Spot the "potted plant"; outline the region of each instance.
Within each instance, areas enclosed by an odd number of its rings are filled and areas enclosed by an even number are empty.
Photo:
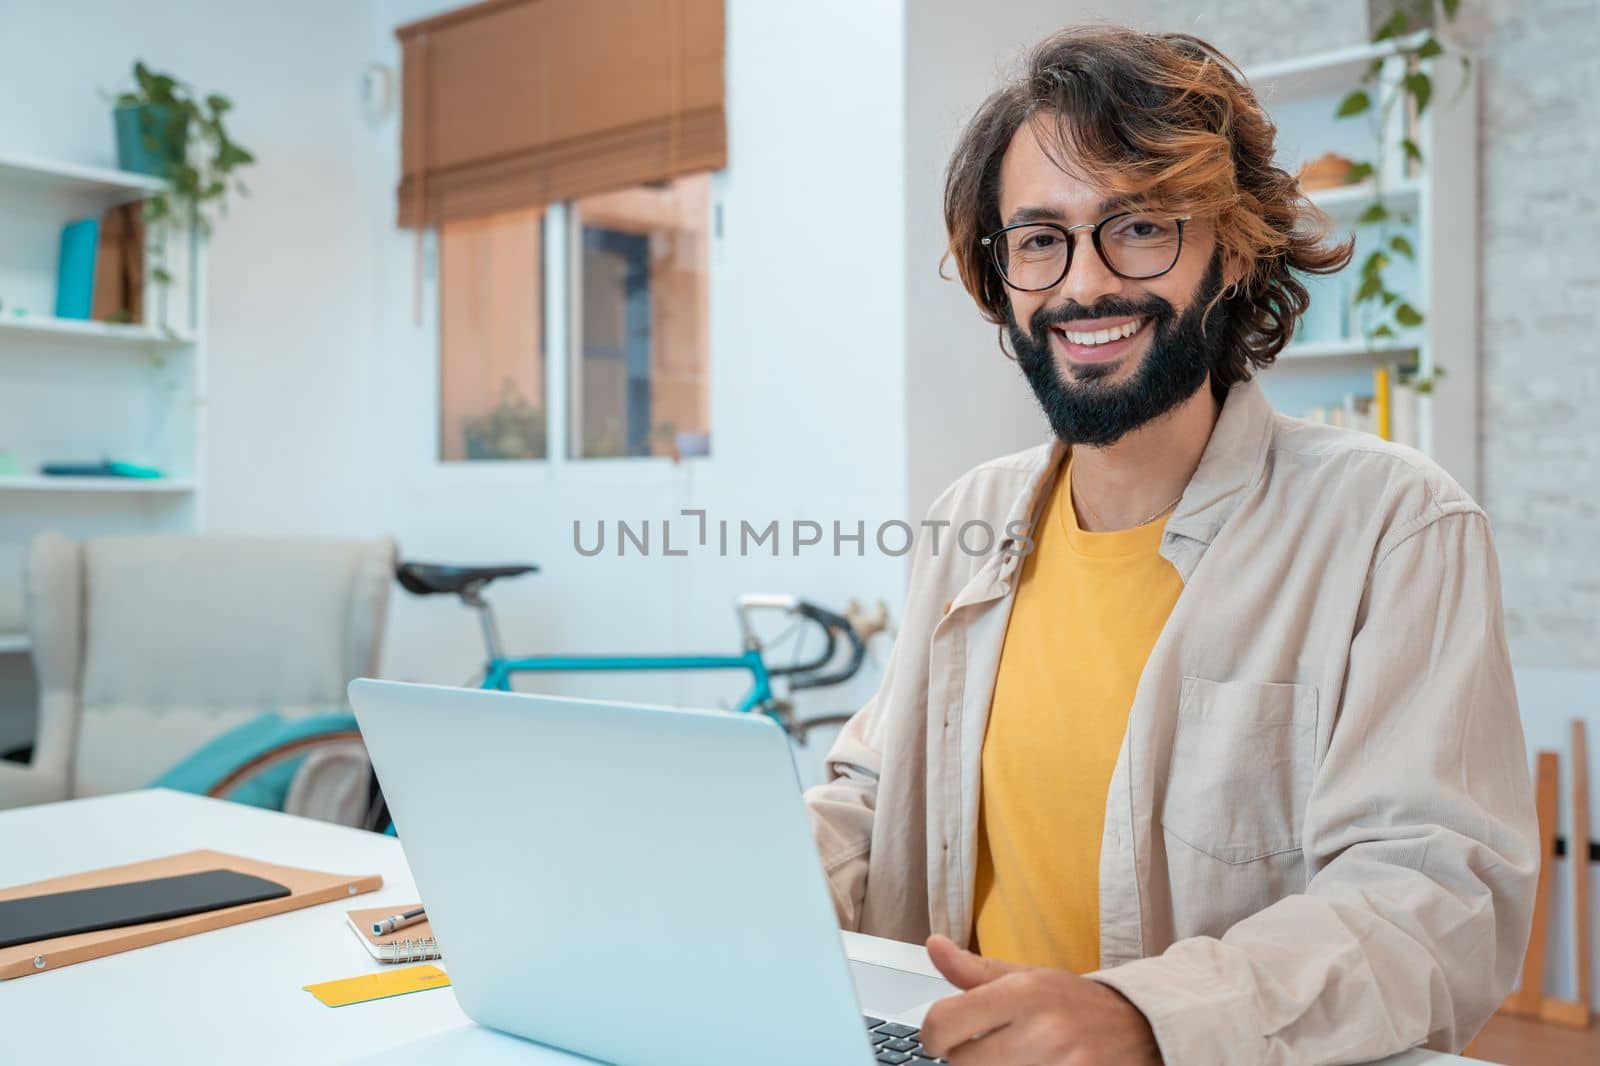
[[[546,453],[546,422],[544,413],[532,406],[512,379],[508,377],[503,382],[500,398],[496,406],[484,413],[463,418],[461,425],[468,460],[508,460],[543,459]]]
[[[248,189],[235,173],[255,161],[252,153],[230,137],[224,118],[233,106],[229,98],[215,93],[201,97],[171,75],[152,71],[140,60],[133,65],[134,88],[116,95],[114,118],[120,167],[166,179],[167,185],[146,200],[145,219],[152,257],[151,279],[164,286],[173,280],[163,264],[166,239],[174,224],[192,225],[202,234],[210,232],[214,214],[225,214],[230,192],[248,196]]]

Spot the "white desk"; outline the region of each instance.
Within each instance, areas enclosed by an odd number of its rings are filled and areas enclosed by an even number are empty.
[[[398,842],[391,838],[172,792],[149,791],[0,812],[0,885],[12,885],[199,848],[228,851],[275,863],[349,874],[381,873],[385,882],[381,891],[0,983],[0,1035],[7,1062],[30,1066],[47,1063],[274,1064],[346,1063],[370,1057],[374,1063],[446,1062],[513,1066],[589,1062],[478,1028],[461,1012],[451,991],[435,990],[337,1009],[327,1008],[301,989],[303,985],[380,970],[342,921],[345,909],[415,901],[418,896]],[[847,935],[851,957],[893,962],[913,948]],[[1382,1066],[1443,1066],[1468,1060],[1416,1051],[1387,1060]]]

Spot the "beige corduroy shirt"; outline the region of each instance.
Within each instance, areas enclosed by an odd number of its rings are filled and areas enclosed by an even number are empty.
[[[1099,873],[1102,969],[1091,976],[1120,990],[1147,1015],[1169,1064],[1357,1063],[1414,1046],[1461,1049],[1510,990],[1527,942],[1538,860],[1532,794],[1504,630],[1497,562],[1485,513],[1427,457],[1369,436],[1276,415],[1255,381],[1231,389],[1196,472],[1166,527],[1162,549],[1186,584],[1143,670],[1108,794]],[[959,479],[929,511],[944,536],[919,538],[900,634],[878,693],[847,725],[829,756],[829,780],[806,794],[813,826],[843,926],[914,943],[937,931],[965,944],[971,932],[981,744],[1026,536],[1022,535],[1062,464],[1058,443],[986,463]],[[951,532],[974,520],[1011,535],[982,558],[960,551]]]

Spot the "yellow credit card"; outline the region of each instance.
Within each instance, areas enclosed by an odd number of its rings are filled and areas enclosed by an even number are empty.
[[[327,1006],[337,1007],[412,993],[429,989],[447,987],[450,982],[447,974],[434,965],[419,965],[304,986],[306,990]]]

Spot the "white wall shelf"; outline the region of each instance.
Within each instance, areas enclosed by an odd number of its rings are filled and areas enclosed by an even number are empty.
[[[1243,72],[1270,111],[1276,98],[1292,95],[1320,95],[1342,89],[1353,89],[1361,75],[1374,59],[1382,60],[1395,55],[1399,50],[1419,44],[1426,35],[1423,31],[1407,37],[1306,55],[1258,65]]]
[[[195,483],[188,479],[73,476],[52,476],[26,475],[22,476],[0,476],[0,492],[106,493],[123,494],[186,494],[194,491]]]
[[[100,348],[137,348],[143,350],[180,348],[194,343],[193,337],[164,331],[150,326],[55,318],[46,316],[0,316],[0,351],[4,350],[6,338],[60,342]]]
[[[164,181],[151,176],[107,168],[72,163],[41,160],[0,153],[0,191],[28,195],[56,192],[95,200],[105,206],[145,199],[163,187]]]
[[[1421,195],[1421,183],[1412,178],[1388,184],[1379,192],[1370,181],[1355,184],[1311,191],[1307,195],[1312,202],[1331,214],[1341,214],[1356,208],[1364,208],[1376,198],[1380,198],[1387,204],[1415,203]]]
[[[0,633],[0,655],[25,653],[31,650],[31,639],[26,633]]]
[[[1291,343],[1279,355],[1279,359],[1302,360],[1380,360],[1392,362],[1414,359],[1419,352],[1420,346],[1418,340],[1386,340],[1370,345],[1361,337],[1335,340]]]
[[[148,282],[143,297],[145,325],[54,318],[58,282],[57,263],[63,226],[84,218],[102,218],[111,207],[142,202],[165,186],[158,178],[75,162],[38,159],[0,149],[0,319],[0,450],[15,475],[0,475],[0,650],[6,649],[24,628],[23,573],[31,539],[48,530],[78,541],[106,535],[196,533],[204,518],[206,392],[205,247],[193,233],[175,231],[167,242],[162,261],[173,277],[167,287]],[[44,463],[105,458],[145,464],[170,473],[165,478],[53,477],[34,473]],[[144,278],[153,273],[147,252]]]
[[[1293,58],[1244,71],[1278,130],[1277,163],[1291,173],[1330,152],[1377,165],[1382,189],[1372,181],[1309,192],[1308,198],[1334,218],[1335,234],[1353,234],[1357,244],[1351,265],[1338,275],[1305,279],[1313,301],[1294,338],[1260,380],[1276,409],[1293,416],[1347,406],[1347,397],[1373,395],[1379,368],[1412,367],[1433,385],[1415,399],[1414,443],[1472,493],[1478,484],[1479,361],[1474,300],[1478,290],[1477,131],[1476,76],[1463,85],[1462,53],[1443,41],[1444,53],[1422,64],[1433,80],[1433,103],[1418,117],[1384,103],[1406,72],[1398,51],[1423,39],[1417,37]],[[1385,282],[1424,316],[1420,325],[1401,336],[1367,343],[1362,325],[1374,311],[1352,306],[1361,262],[1381,246],[1389,257]],[[1341,120],[1335,114],[1342,99],[1356,88],[1375,59],[1382,63],[1378,86],[1365,86],[1374,105],[1371,113]],[[1375,224],[1358,221],[1375,197],[1389,207],[1389,218]],[[1422,166],[1409,162],[1401,142],[1408,137],[1421,147]],[[1404,235],[1412,258],[1389,242]]]

